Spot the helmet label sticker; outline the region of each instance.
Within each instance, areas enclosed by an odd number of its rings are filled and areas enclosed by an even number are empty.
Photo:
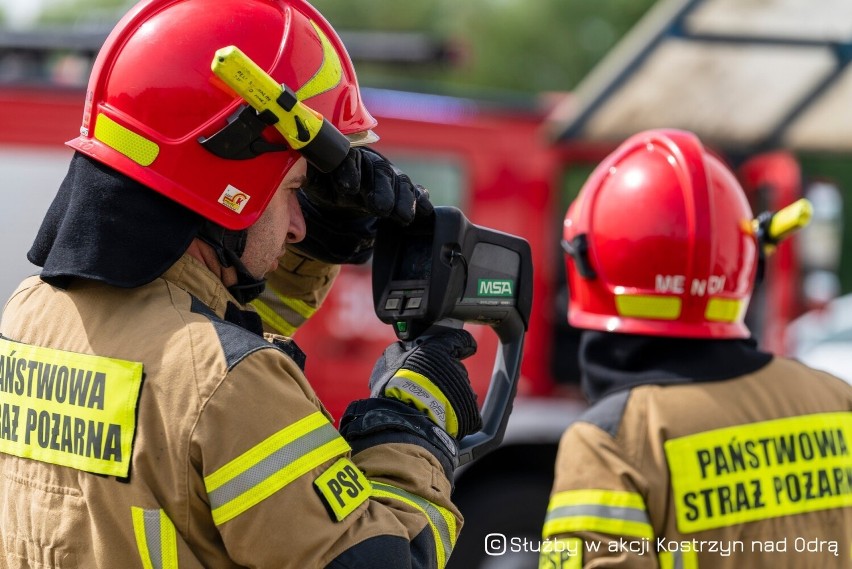
[[[223,192],[218,201],[221,204],[227,207],[237,213],[241,213],[250,199],[250,196],[240,191],[240,190],[229,184]]]

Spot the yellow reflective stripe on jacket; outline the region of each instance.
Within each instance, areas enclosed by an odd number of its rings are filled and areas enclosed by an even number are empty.
[[[444,568],[455,545],[457,532],[456,519],[450,511],[402,489],[397,487],[373,481],[372,497],[377,498],[382,498],[398,500],[422,512],[427,518],[436,543],[437,560],[439,569]]]
[[[147,510],[133,506],[131,510],[134,532],[143,568],[148,569],[177,569],[178,565],[177,544],[175,527],[164,511],[159,509]]]
[[[271,327],[278,333],[289,337],[316,312],[316,308],[303,301],[282,295],[273,289],[266,287],[275,298],[270,300],[277,305],[280,303],[278,311],[264,301],[265,294],[251,303],[266,324]]]
[[[349,445],[321,412],[316,412],[283,429],[203,479],[210,499],[214,522],[220,524],[232,519],[267,498],[299,477],[334,457],[344,454],[350,450]]]
[[[292,336],[298,327],[291,324],[284,319],[273,309],[258,299],[251,301],[251,305],[255,308],[264,323],[268,326],[275,330],[276,333],[286,336]]]
[[[684,551],[679,549],[678,551],[661,551],[658,555],[660,569],[698,569],[698,563],[697,552],[693,550]]]
[[[638,493],[619,491],[595,490],[577,490],[557,493],[551,498],[544,526],[543,534],[546,539],[559,534],[585,531],[606,533],[612,535],[652,539],[654,534],[643,499]]]

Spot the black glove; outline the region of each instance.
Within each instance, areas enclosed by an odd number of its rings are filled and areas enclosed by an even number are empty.
[[[467,372],[461,360],[476,353],[476,342],[466,330],[454,329],[425,339],[413,348],[407,349],[403,343],[395,342],[388,347],[377,362],[371,375],[370,386],[372,396],[390,398],[401,401],[425,413],[436,424],[457,440],[480,429],[482,422],[475,393],[470,384]]]
[[[354,217],[369,217],[388,218],[404,225],[411,223],[416,216],[432,214],[433,208],[426,189],[412,182],[408,176],[397,169],[382,155],[368,147],[352,147],[343,163],[330,173],[322,173],[309,165],[306,182],[303,189],[309,200],[318,208],[330,210],[346,210]]]
[[[350,212],[316,206],[306,195],[304,191],[299,191],[298,197],[306,225],[306,233],[303,240],[290,246],[316,260],[332,264],[360,264],[366,262],[372,254],[376,236],[378,219],[374,217],[352,217]]]
[[[323,173],[308,165],[307,179],[298,195],[306,223],[306,237],[293,247],[316,260],[334,264],[358,264],[366,262],[370,258],[374,246],[378,218],[388,218],[406,226],[417,216],[431,215],[434,209],[424,188],[413,183],[408,176],[400,172],[378,152],[365,147],[352,147],[345,160],[331,173]]]

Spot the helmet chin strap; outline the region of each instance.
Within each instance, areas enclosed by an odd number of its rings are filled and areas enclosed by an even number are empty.
[[[205,221],[197,236],[213,247],[219,262],[224,268],[235,267],[237,275],[237,283],[227,289],[242,306],[260,296],[265,287],[266,279],[258,279],[251,275],[241,260],[241,256],[245,248],[247,236],[247,230],[229,230],[210,221]]]

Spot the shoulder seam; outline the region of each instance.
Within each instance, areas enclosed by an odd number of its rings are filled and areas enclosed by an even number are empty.
[[[210,321],[218,337],[226,362],[228,372],[250,355],[264,349],[273,349],[287,355],[278,347],[252,332],[222,319],[195,297],[190,295],[192,300],[191,307],[192,312],[206,316]],[[226,339],[232,340],[226,346]]]
[[[608,395],[593,405],[582,414],[577,420],[594,425],[615,438],[621,425],[626,407],[628,401],[632,390],[630,389],[624,389]]]

